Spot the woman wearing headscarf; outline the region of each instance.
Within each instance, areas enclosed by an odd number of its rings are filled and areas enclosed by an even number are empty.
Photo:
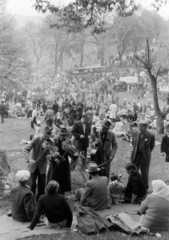
[[[169,187],[161,180],[155,180],[153,181],[152,182],[152,187],[153,191],[152,194],[148,195],[147,197],[142,203],[139,211],[142,215],[140,219],[141,224],[145,227],[151,229],[149,230],[153,232],[162,231],[168,231],[169,229]]]

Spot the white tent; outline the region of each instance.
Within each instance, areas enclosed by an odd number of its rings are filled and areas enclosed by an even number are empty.
[[[129,76],[127,77],[120,77],[120,82],[126,82],[128,84],[133,84],[138,83],[138,77]]]

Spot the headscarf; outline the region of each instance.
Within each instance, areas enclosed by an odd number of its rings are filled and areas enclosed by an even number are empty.
[[[161,180],[154,180],[152,181],[152,185],[153,193],[151,193],[168,201],[169,201],[169,189],[168,185],[164,184],[166,183]]]

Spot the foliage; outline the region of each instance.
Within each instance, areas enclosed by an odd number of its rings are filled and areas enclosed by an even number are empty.
[[[42,11],[43,13],[48,11],[52,13],[52,14],[56,13],[59,18],[58,20],[53,26],[60,28],[66,27],[67,32],[79,32],[83,30],[88,27],[95,26],[95,31],[98,33],[104,30],[104,28],[105,22],[98,22],[98,15],[103,15],[101,14],[116,12],[119,16],[124,17],[126,17],[133,14],[134,11],[138,8],[134,1],[135,0],[78,0],[73,2],[62,8],[57,7],[52,4],[48,1],[44,0],[35,0],[35,4],[34,5],[36,10],[38,11]]]

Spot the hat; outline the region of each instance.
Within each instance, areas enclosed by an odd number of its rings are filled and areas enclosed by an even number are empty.
[[[103,123],[102,127],[109,128],[110,128],[111,124],[112,124],[110,120],[108,119],[106,119]]]
[[[60,133],[60,135],[67,135],[68,133],[68,132],[66,128],[61,128]]]
[[[88,169],[86,169],[86,172],[90,173],[93,172],[97,172],[101,169],[97,167],[99,166],[95,163],[93,162],[92,162],[90,164],[89,162]]]
[[[138,126],[136,122],[131,122],[130,125],[132,127],[137,127]]]
[[[140,125],[148,125],[148,121],[146,120],[141,120],[137,123]]]
[[[16,179],[17,177],[18,182],[25,182],[29,180],[30,176],[30,172],[27,170],[21,170],[17,172],[16,175]]]

